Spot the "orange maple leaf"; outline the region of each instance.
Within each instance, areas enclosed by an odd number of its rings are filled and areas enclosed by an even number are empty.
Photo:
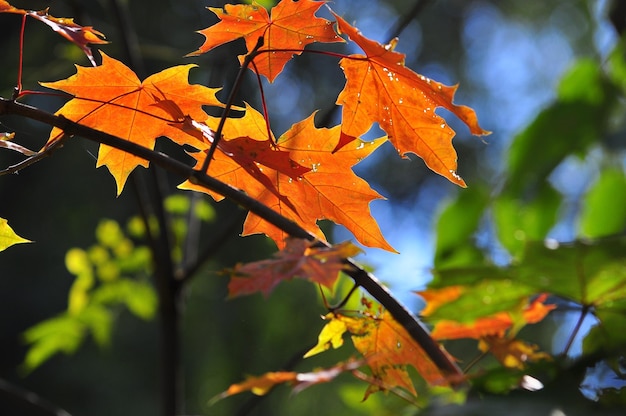
[[[433,385],[447,385],[448,381],[445,376],[431,360],[421,347],[391,315],[386,311],[378,316],[367,315],[359,318],[355,318],[337,315],[335,319],[340,319],[345,323],[348,330],[352,335],[352,340],[355,347],[364,357],[371,370],[374,377],[382,381],[382,385],[389,388],[400,387],[416,396],[417,392],[406,369],[408,365],[413,366],[424,380]],[[371,386],[367,394],[378,390],[381,386]]]
[[[289,152],[277,149],[273,141],[269,140],[255,140],[248,137],[238,137],[231,140],[218,140],[217,148],[223,156],[227,156],[229,159],[220,158],[216,163],[230,162],[240,166],[254,179],[259,182],[290,208],[295,209],[287,197],[281,194],[267,175],[263,172],[264,166],[273,169],[286,175],[295,180],[310,170],[291,160]],[[185,120],[181,123],[172,123],[187,133],[210,144],[214,144],[215,132],[206,123],[193,120],[188,116],[184,116],[181,110],[171,102],[160,102],[170,113],[174,118]],[[222,165],[221,171],[231,172],[231,167],[225,169]],[[214,195],[215,200],[220,200],[221,196]],[[242,120],[233,119],[236,124]]]
[[[423,298],[426,302],[424,309],[419,313],[423,316],[428,316],[442,305],[453,301],[459,298],[463,291],[463,287],[458,285],[454,285],[438,289],[431,289],[418,292],[414,292]]]
[[[530,304],[520,302],[519,307],[509,310],[478,318],[471,322],[458,322],[453,320],[443,319],[437,320],[431,333],[433,339],[442,340],[470,338],[479,340],[479,349],[484,352],[491,352],[497,360],[507,367],[522,369],[525,362],[551,358],[548,353],[537,351],[538,347],[515,338],[520,329],[528,324],[532,324],[542,321],[557,305],[543,303],[547,298],[547,294],[540,294]],[[426,308],[420,313],[424,316],[429,316],[442,305],[452,302],[463,295],[464,286],[454,285],[438,289],[434,289],[418,292],[427,302]]]
[[[440,340],[447,339],[474,338],[478,339],[489,336],[504,337],[507,330],[512,329],[516,332],[525,325],[536,323],[544,319],[557,306],[552,304],[547,305],[543,303],[546,299],[546,295],[540,295],[527,306],[523,307],[520,314],[515,311],[505,311],[477,319],[473,322],[466,323],[462,323],[450,320],[439,320],[436,324],[431,334],[433,338]],[[423,296],[424,292],[419,294]]]
[[[217,151],[207,173],[211,176],[244,191],[249,195],[322,239],[325,237],[317,225],[318,220],[327,219],[343,225],[354,234],[358,241],[365,245],[393,251],[392,247],[386,242],[375,220],[371,217],[369,202],[382,197],[370,188],[367,182],[354,174],[351,167],[366,157],[385,141],[385,137],[368,142],[356,141],[332,154],[340,138],[340,127],[318,129],[313,124],[314,115],[294,125],[276,142],[275,151],[288,151],[292,160],[310,170],[297,178],[265,166],[262,170],[282,196],[287,196],[290,203],[285,202],[227,155]],[[230,141],[243,136],[254,140],[275,142],[273,137],[268,139],[266,125],[263,116],[247,105],[244,119],[229,119],[224,128],[222,140]],[[289,235],[251,213],[244,224],[244,235],[264,233],[274,240],[279,248],[284,247],[284,241]],[[187,181],[179,187],[206,192],[206,190]],[[192,154],[198,161],[201,166],[207,152]],[[209,118],[206,124],[214,128],[219,120]],[[219,201],[221,196],[208,192]]]
[[[188,72],[194,65],[175,66],[153,75],[141,82],[133,71],[120,62],[103,54],[102,66],[92,67],[77,66],[77,73],[66,80],[41,84],[46,87],[64,91],[74,96],[56,114],[85,125],[128,140],[153,150],[157,136],[166,136],[178,144],[186,144],[204,150],[208,144],[201,140],[195,140],[188,134],[170,123],[180,120],[172,120],[171,114],[158,103],[170,100],[187,115],[194,119],[203,119],[207,116],[201,106],[223,106],[214,95],[219,90],[188,83]],[[105,164],[116,181],[118,195],[122,191],[128,175],[137,166],[148,167],[148,162],[136,156],[102,144],[99,149],[97,168]],[[55,128],[50,135],[49,143],[57,139],[61,132]]]
[[[382,45],[363,36],[359,31],[333,12],[336,18],[340,34],[345,32],[367,55],[352,55],[342,59],[340,63],[347,81],[336,102],[342,106],[342,140],[339,147],[368,131],[375,121],[379,124],[399,153],[404,157],[409,153],[414,153],[421,157],[430,169],[462,187],[466,184],[456,172],[457,166],[457,156],[452,144],[454,132],[441,117],[434,113],[437,107],[446,108],[462,120],[474,135],[484,135],[489,133],[479,126],[475,112],[471,108],[452,104],[456,87],[446,86],[413,72],[404,65],[405,55],[393,51],[394,44]]]
[[[283,249],[274,255],[274,258],[245,264],[239,264],[230,272],[231,278],[229,285],[229,293],[231,297],[239,296],[257,292],[261,292],[267,297],[277,284],[285,280],[290,280],[294,278],[303,278],[323,285],[331,289],[336,281],[340,271],[344,269],[343,259],[359,254],[360,250],[355,246],[349,243],[344,243],[329,247],[313,247],[314,242],[301,239],[290,238]]]
[[[278,384],[289,383],[293,385],[296,393],[312,385],[331,381],[343,372],[352,371],[359,367],[362,363],[355,361],[348,361],[326,369],[320,369],[312,372],[304,373],[291,372],[287,371],[269,372],[257,377],[249,377],[243,382],[231,385],[228,389],[211,400],[211,403],[229,396],[237,394],[246,391],[250,391],[256,395],[265,395]]]
[[[46,24],[56,32],[81,48],[91,62],[93,66],[97,66],[88,44],[105,44],[109,42],[104,40],[104,34],[89,26],[81,26],[75,23],[72,18],[57,18],[48,14],[48,9],[37,11],[26,10],[16,8],[4,0],[0,0],[0,13],[10,13],[26,15],[36,19]]]
[[[9,13],[22,14],[26,14],[26,10],[16,8],[10,4],[5,0],[0,0],[0,13]]]
[[[226,4],[224,9],[208,7],[220,19],[219,23],[198,32],[206,37],[204,44],[196,51],[189,55],[197,55],[205,53],[219,45],[241,38],[245,39],[248,52],[254,49],[259,39],[263,37],[263,45],[258,51],[268,51],[255,57],[254,63],[259,73],[265,76],[272,82],[283,69],[286,63],[295,55],[300,55],[306,45],[316,42],[343,42],[344,40],[336,34],[330,21],[315,16],[316,11],[326,2],[309,0],[281,0],[271,11],[271,18],[265,8],[255,2],[250,5],[238,5]],[[242,56],[239,61],[244,61]]]

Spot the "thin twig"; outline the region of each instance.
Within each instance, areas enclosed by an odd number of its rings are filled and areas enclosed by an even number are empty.
[[[218,146],[225,123],[231,110],[240,87],[242,83],[243,75],[252,61],[257,55],[259,50],[264,44],[264,37],[259,37],[255,46],[245,58],[237,75],[223,111],[212,143],[200,171],[203,172],[207,172],[209,165]]]
[[[350,298],[359,287],[360,285],[356,283],[355,283],[348,293],[344,296],[343,300],[336,305],[334,306],[328,306],[328,310],[331,312],[334,312],[346,305]]]
[[[590,311],[589,305],[583,305],[580,315],[564,348],[561,354],[562,356],[566,356],[572,346],[575,339],[579,332],[582,327],[582,325],[587,316]]]
[[[14,93],[12,98],[15,100],[21,95],[23,87],[22,85],[23,65],[23,57],[24,39],[26,19],[26,14],[23,14],[20,32],[19,45],[19,60],[18,64],[17,85],[15,86]]]
[[[56,150],[63,146],[63,143],[67,140],[68,136],[63,134],[60,138],[54,141],[51,145],[22,161],[10,166],[6,169],[0,170],[0,176],[5,175],[11,174],[15,174],[19,173],[19,171],[32,165],[51,155]]]
[[[19,414],[34,414],[35,408],[38,415],[63,416],[72,416],[68,412],[44,399],[39,396],[32,391],[28,391],[9,382],[3,379],[0,379],[0,394],[6,396],[12,401],[18,403],[21,409]],[[8,400],[2,400],[5,407]]]
[[[387,37],[387,43],[390,43],[394,39],[400,36],[400,35],[409,24],[418,17],[421,13],[433,0],[417,0],[412,9],[408,12],[401,14],[401,18],[397,21],[393,28]]]
[[[240,226],[248,212],[242,209],[238,209],[231,213],[229,217],[221,221],[223,225],[219,229],[212,233],[211,232],[212,238],[211,240],[194,262],[177,274],[177,277],[181,285],[185,285],[188,281],[192,279],[200,267],[218,250],[223,246],[224,240],[234,232],[236,228]]]

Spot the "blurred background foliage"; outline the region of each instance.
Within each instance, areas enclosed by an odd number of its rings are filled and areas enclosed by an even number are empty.
[[[465,406],[446,405],[455,398],[442,394],[422,414],[606,414],[624,408],[623,364],[625,312],[624,297],[619,297],[625,277],[626,178],[624,93],[626,86],[625,50],[620,39],[626,20],[621,1],[568,0],[512,2],[491,0],[337,0],[329,6],[369,37],[385,43],[401,28],[397,50],[407,54],[407,67],[446,84],[460,83],[456,101],[475,108],[484,127],[494,132],[481,142],[450,116],[447,121],[458,131],[454,143],[459,153],[459,171],[470,187],[462,191],[428,171],[419,159],[401,160],[389,145],[355,169],[389,200],[371,204],[385,236],[401,255],[368,250],[359,258],[417,313],[423,304],[410,290],[423,289],[435,274],[434,286],[502,277],[559,295],[560,311],[541,324],[524,330],[524,336],[556,356],[565,351],[572,363],[565,371],[547,363],[531,370],[548,381],[543,392],[517,391],[505,396],[471,394]],[[104,169],[94,170],[96,146],[81,139],[17,175],[0,178],[0,213],[19,234],[36,242],[0,252],[0,378],[45,397],[75,415],[158,414],[158,327],[150,318],[156,305],[148,287],[149,263],[142,248],[141,233],[132,222],[138,211],[136,194],[150,188],[147,171],[134,172],[135,182],[117,199],[113,181]],[[259,295],[227,301],[226,277],[217,272],[238,262],[267,258],[275,248],[263,237],[238,238],[243,213],[231,204],[183,198],[175,190],[178,178],[167,178],[168,211],[174,216],[177,236],[199,229],[195,251],[213,253],[186,290],[182,338],[187,414],[314,415],[323,414],[414,414],[417,410],[392,396],[374,395],[361,404],[366,386],[347,375],[329,385],[319,385],[294,396],[283,386],[252,407],[248,396],[229,398],[207,408],[207,400],[244,376],[281,368],[315,343],[325,310],[315,288],[305,282],[283,283],[267,301]],[[176,64],[196,62],[191,81],[212,87],[223,86],[222,99],[226,96],[238,69],[237,55],[244,52],[243,42],[235,42],[197,58],[183,58],[203,41],[195,31],[215,23],[215,16],[203,7],[222,7],[225,1],[59,1],[13,0],[14,6],[37,10],[49,7],[51,15],[72,17],[105,33],[110,43],[101,49],[132,67],[141,78]],[[277,135],[318,108],[317,124],[335,125],[340,117],[333,104],[345,80],[334,58],[307,53],[291,62],[273,85],[263,84],[274,131]],[[36,22],[26,23],[23,84],[26,89],[41,89],[36,82],[60,80],[74,73],[74,64],[89,65],[81,51]],[[0,95],[10,97],[17,78],[19,17],[0,14],[2,63]],[[16,132],[20,144],[36,149],[46,143],[47,128],[12,117],[2,117],[0,131]],[[52,329],[36,325],[53,316],[75,331],[57,341],[72,355],[58,354],[30,372],[50,350],[41,341]],[[492,369],[476,382],[477,391],[503,391],[512,375]],[[346,348],[301,362],[295,367],[304,371],[348,356]],[[239,98],[260,109],[260,97],[253,76],[247,78]],[[572,284],[575,263],[590,257],[595,268],[581,285]],[[25,102],[54,112],[63,102],[55,96],[28,96]],[[461,360],[472,360],[476,345],[461,343],[449,347]],[[21,415],[39,413],[19,406],[5,395],[0,406]],[[194,226],[185,230],[190,210],[185,204],[202,207]],[[340,227],[327,228],[336,242],[351,237]],[[18,160],[5,151],[0,154],[1,168]],[[184,159],[184,154],[163,141],[158,146]],[[353,53],[343,45],[329,45],[334,52]],[[116,242],[98,236],[106,226]],[[126,295],[144,293],[138,305]],[[183,263],[185,250],[179,247],[178,260]],[[570,340],[578,322],[581,330]]]

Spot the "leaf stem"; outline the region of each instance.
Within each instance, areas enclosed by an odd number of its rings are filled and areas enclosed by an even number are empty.
[[[572,346],[575,339],[582,327],[582,325],[587,315],[590,311],[590,305],[583,305],[581,311],[580,315],[568,340],[562,352],[561,351],[561,356],[565,357],[569,352]]]
[[[0,379],[0,395],[7,396],[9,400],[5,397],[2,401],[3,403],[10,402],[18,402],[19,404],[21,414],[32,414],[58,416],[71,416],[68,412],[47,401],[31,391],[28,391],[14,385],[3,379]]]
[[[334,312],[339,309],[343,308],[350,298],[354,293],[360,286],[359,284],[355,282],[353,286],[340,303],[335,306],[328,306],[329,313],[330,312]]]
[[[486,350],[485,352],[481,352],[476,356],[467,364],[463,370],[464,374],[467,374],[471,369],[474,366],[479,362],[486,356],[488,352]]]
[[[258,55],[258,50],[264,45],[264,38],[259,36],[257,43],[250,53],[245,58],[239,70],[228,98],[217,128],[214,138],[200,171],[204,173],[207,172],[209,165],[218,146],[227,117],[234,103],[235,98],[241,86],[244,73],[254,58]]]
[[[14,91],[12,99],[15,100],[21,96],[23,87],[22,83],[23,67],[23,55],[24,41],[26,18],[26,13],[22,17],[22,21],[19,38],[19,55],[17,80],[17,84]]]
[[[256,75],[260,93],[263,112],[263,116],[265,121],[267,133],[267,137],[269,141],[273,143],[271,131],[269,113],[267,109],[267,104],[265,95],[260,74],[256,65],[253,60],[251,63],[254,68],[254,71]]]

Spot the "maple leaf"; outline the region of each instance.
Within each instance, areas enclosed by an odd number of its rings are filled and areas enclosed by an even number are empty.
[[[300,55],[306,45],[316,42],[343,42],[344,40],[336,34],[330,21],[315,16],[316,11],[326,2],[321,1],[305,0],[294,1],[290,0],[281,0],[271,11],[271,18],[267,10],[256,2],[249,5],[238,5],[226,4],[224,9],[208,7],[221,20],[217,24],[199,31],[206,39],[199,49],[189,55],[198,55],[206,52],[218,46],[240,38],[244,38],[248,52],[252,51],[262,36],[264,45],[259,49],[260,54],[254,58],[254,62],[258,73],[266,76],[271,83],[283,69],[286,63],[295,55]],[[244,57],[240,56],[240,61],[243,62]]]
[[[526,304],[518,308],[500,312],[487,316],[482,317],[470,322],[460,322],[450,319],[438,319],[431,334],[433,338],[440,340],[449,339],[472,338],[478,339],[488,336],[495,336],[504,337],[506,330],[512,330],[512,334],[517,333],[524,325],[537,323],[544,319],[557,306],[552,304],[543,304],[548,295],[542,294],[534,299],[530,304]],[[418,293],[432,304],[421,312],[422,316],[427,317],[433,314],[437,307],[443,305],[447,299],[451,302],[458,298],[464,289],[459,286],[452,286],[440,289],[431,289]]]
[[[263,260],[242,265],[238,264],[231,272],[231,279],[229,285],[229,292],[231,297],[261,292],[267,297],[276,285],[284,280],[290,280],[296,277],[303,278],[323,285],[331,289],[338,277],[339,273],[344,267],[343,259],[356,255],[360,250],[355,246],[347,242],[330,247],[314,247],[315,242],[301,239],[290,238],[283,249],[274,255],[274,259]],[[249,277],[237,277],[243,275]]]
[[[320,334],[317,346],[308,352],[307,357],[328,349],[332,345],[335,349],[343,344],[338,340],[346,330],[350,333],[355,348],[362,354],[374,377],[382,382],[381,385],[371,385],[365,397],[375,391],[380,390],[382,385],[388,388],[402,387],[416,397],[416,390],[407,371],[407,366],[412,365],[424,380],[431,384],[438,385],[448,385],[445,376],[429,358],[422,348],[408,333],[388,312],[384,311],[376,317],[366,312],[363,316],[357,318],[338,314],[329,314],[325,319],[330,319]]]
[[[20,9],[14,7],[4,0],[0,0],[0,13],[10,13],[26,15],[36,19],[46,24],[56,32],[68,40],[80,47],[93,65],[97,66],[91,51],[87,44],[105,44],[109,43],[104,39],[104,34],[89,26],[81,26],[75,23],[72,18],[57,18],[48,14],[48,8],[40,11],[35,11]]]
[[[473,338],[479,340],[479,349],[484,352],[491,352],[505,367],[522,369],[525,362],[551,358],[548,353],[536,351],[539,347],[514,338],[515,336],[524,325],[540,322],[557,306],[552,304],[545,304],[546,293],[538,296],[529,304],[517,309],[513,309],[478,318],[471,322],[459,322],[447,319],[438,319],[430,335],[435,339],[440,340],[450,339]],[[420,293],[431,305],[422,311],[423,316],[431,316],[437,308],[445,304],[446,297],[451,302],[460,297],[463,291],[462,286],[452,286],[439,289],[431,289]]]
[[[346,33],[367,55],[351,55],[342,59],[340,63],[347,81],[337,100],[337,104],[342,105],[342,140],[339,147],[368,131],[375,121],[379,124],[399,153],[404,157],[409,153],[414,153],[421,157],[430,169],[462,187],[466,184],[456,172],[457,166],[457,156],[452,144],[454,132],[441,117],[434,113],[437,107],[443,107],[461,119],[474,135],[485,135],[489,133],[479,126],[475,112],[471,108],[453,104],[453,98],[456,88],[443,85],[409,70],[404,64],[405,55],[393,51],[395,41],[388,45],[382,45],[363,36],[359,31],[334,13],[340,33]]]
[[[273,372],[269,372],[257,377],[249,377],[243,382],[231,385],[228,389],[211,400],[210,404],[223,398],[246,391],[250,391],[256,395],[265,395],[278,384],[289,383],[294,387],[294,392],[297,393],[312,385],[329,382],[344,372],[355,370],[363,363],[353,360],[325,369],[321,369],[311,372],[301,373],[285,371]]]
[[[27,243],[32,242],[21,237],[15,233],[13,229],[8,225],[8,221],[4,218],[0,218],[0,251],[2,251],[13,245],[23,243]]]
[[[22,14],[26,14],[26,10],[16,8],[4,0],[0,0],[0,13],[9,13]]]
[[[343,225],[364,245],[394,251],[384,238],[376,222],[371,216],[369,204],[372,200],[382,198],[379,194],[371,189],[368,183],[352,172],[352,166],[366,157],[385,141],[385,137],[368,142],[356,141],[332,154],[341,134],[339,125],[330,129],[314,127],[314,114],[294,125],[276,141],[272,137],[268,139],[265,120],[259,112],[246,105],[246,113],[242,119],[230,120],[225,124],[222,141],[229,141],[241,137],[247,137],[253,140],[275,142],[274,151],[287,151],[294,162],[311,170],[296,178],[283,172],[267,167],[262,170],[280,194],[288,197],[290,204],[285,202],[227,155],[217,152],[209,167],[207,174],[244,191],[249,195],[324,240],[324,236],[317,224],[318,220],[327,219]],[[284,240],[288,237],[286,233],[251,213],[244,224],[243,235],[264,233],[274,240],[280,249],[284,246]],[[179,186],[183,189],[191,189],[208,193],[219,201],[221,197],[187,181]],[[198,161],[197,166],[202,165],[207,152],[191,154]],[[208,119],[206,124],[215,129],[218,119]]]
[[[305,354],[302,358],[307,358],[325,351],[332,347],[333,349],[337,349],[343,345],[343,334],[348,330],[346,323],[340,319],[333,319],[335,315],[333,313],[329,313],[323,318],[330,320],[322,329],[318,337],[318,343]]]
[[[287,197],[282,195],[263,171],[262,165],[286,174],[289,178],[296,179],[310,170],[298,164],[290,159],[289,152],[278,150],[272,140],[254,140],[247,137],[238,137],[228,141],[223,140],[217,141],[217,149],[224,155],[230,158],[232,162],[244,169],[249,175],[268,189],[279,199],[291,208],[295,209]],[[189,134],[209,144],[213,144],[215,133],[206,123],[193,120],[187,116],[183,116],[182,111],[176,107],[173,112],[170,108],[176,104],[167,101],[166,108],[177,118],[182,118],[184,122],[174,124]],[[214,195],[218,201],[222,197]],[[223,159],[215,163],[223,163]],[[160,102],[160,106],[166,102]]]
[[[163,107],[155,104],[167,100],[174,102],[185,114],[194,119],[203,119],[207,116],[201,106],[224,106],[217,99],[215,95],[218,90],[188,83],[188,73],[195,65],[176,66],[150,76],[141,82],[133,71],[120,62],[102,53],[103,63],[96,67],[85,67],[77,66],[77,73],[66,80],[41,84],[46,87],[64,91],[73,95],[72,99],[55,113],[71,120],[133,142],[153,150],[157,136],[166,136],[180,145],[186,144],[204,150],[208,144],[200,140],[195,140],[188,134],[170,124],[179,120],[172,120],[171,115]],[[122,191],[128,175],[137,166],[148,167],[148,162],[136,156],[102,144],[99,149],[97,167],[105,165],[116,180],[118,196]],[[61,132],[56,128],[51,132],[48,144],[57,139]]]

